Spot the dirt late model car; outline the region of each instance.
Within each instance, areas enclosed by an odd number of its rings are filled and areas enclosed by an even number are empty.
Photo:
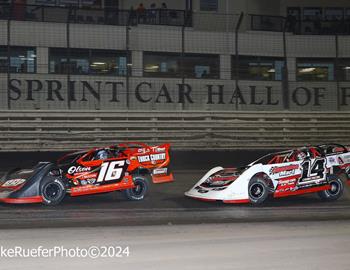
[[[222,201],[225,203],[243,203],[262,204],[271,196],[276,198],[309,193],[317,193],[324,200],[335,200],[342,196],[344,187],[344,183],[349,182],[350,176],[350,153],[347,148],[341,145],[331,144],[333,145],[323,145],[312,147],[306,147],[267,155],[263,157],[243,168],[229,168],[217,167],[212,169],[203,176],[195,186],[185,193],[186,196],[205,201]]]
[[[142,200],[149,190],[149,183],[150,179],[154,183],[164,183],[173,181],[173,175],[169,168],[170,160],[170,145],[166,144],[155,146],[151,146],[141,143],[123,143],[115,146],[100,148],[96,148],[86,151],[73,152],[64,156],[55,163],[45,162],[41,162],[31,169],[14,169],[3,176],[0,180],[0,202],[11,203],[42,203],[48,205],[55,205],[61,202],[65,195],[77,196],[118,191],[122,191],[126,197],[131,200]]]

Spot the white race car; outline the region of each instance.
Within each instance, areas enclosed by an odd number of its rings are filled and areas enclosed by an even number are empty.
[[[185,195],[192,198],[205,201],[222,201],[225,203],[242,203],[263,204],[269,196],[275,198],[310,193],[318,193],[321,199],[331,201],[336,200],[342,196],[344,188],[344,183],[349,182],[350,176],[350,154],[349,149],[344,146],[335,144],[306,147],[266,155],[245,167],[241,168],[231,168],[215,167],[205,174]]]

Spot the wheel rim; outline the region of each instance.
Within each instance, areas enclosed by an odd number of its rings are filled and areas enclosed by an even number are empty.
[[[50,183],[45,187],[44,194],[45,198],[50,199],[48,200],[53,200],[59,197],[60,195],[61,188],[60,187],[57,183]]]
[[[330,189],[327,191],[332,195],[337,195],[339,193],[340,189],[341,188],[339,183],[337,182],[331,182],[330,185]]]
[[[135,196],[139,196],[143,194],[144,190],[144,186],[142,182],[137,182],[139,181],[135,182],[135,186],[132,190],[133,195]]]
[[[263,185],[259,184],[261,183],[255,183],[257,184],[253,184],[250,188],[250,194],[252,198],[257,199],[261,198],[262,197],[264,193],[264,189]]]

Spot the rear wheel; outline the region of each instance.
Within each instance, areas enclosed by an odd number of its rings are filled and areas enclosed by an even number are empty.
[[[149,183],[146,177],[137,175],[133,179],[135,187],[131,189],[124,190],[123,192],[126,198],[130,200],[135,201],[143,200],[146,195],[147,195],[149,188]]]
[[[330,187],[330,189],[318,192],[319,197],[323,200],[326,201],[334,201],[338,199],[342,196],[344,189],[344,185],[342,179],[335,175],[330,175],[329,177],[328,175],[328,180]]]
[[[264,203],[267,199],[269,194],[269,188],[265,181],[259,178],[255,177],[251,179],[248,187],[248,191],[250,202],[254,205],[260,205]]]
[[[62,201],[65,196],[66,192],[64,184],[60,178],[57,178],[46,182],[42,184],[41,188],[41,192],[43,200],[43,204],[48,205],[57,205]]]

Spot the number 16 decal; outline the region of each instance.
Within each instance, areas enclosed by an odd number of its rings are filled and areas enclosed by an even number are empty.
[[[119,161],[107,162],[102,164],[101,167],[101,169],[98,177],[97,182],[98,183],[105,181],[108,181],[117,180],[121,178],[123,172],[123,168],[125,164],[125,160],[121,160]]]

